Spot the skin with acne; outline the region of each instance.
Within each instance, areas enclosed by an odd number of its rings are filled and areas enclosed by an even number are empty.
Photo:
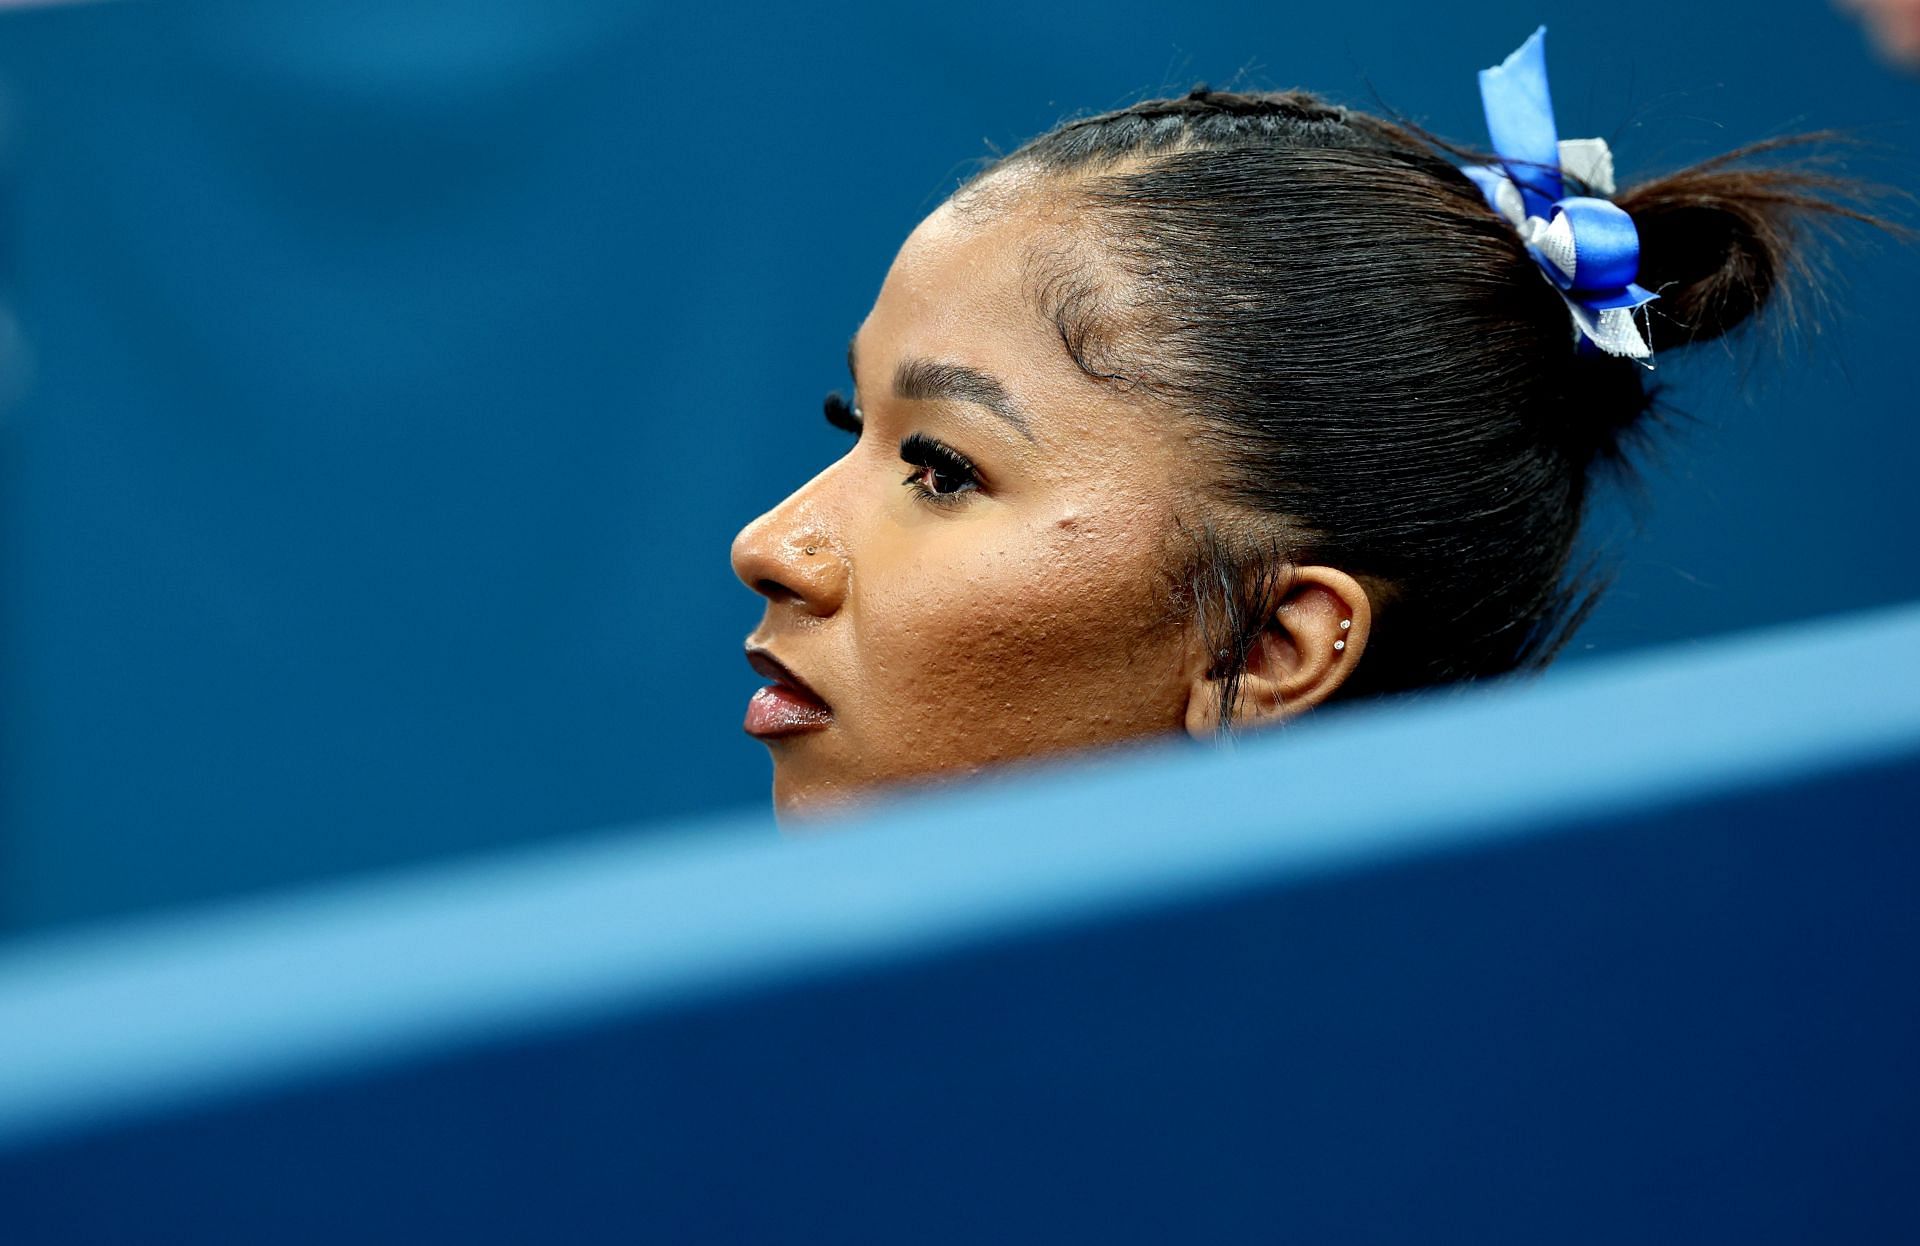
[[[993,207],[943,205],[906,240],[852,346],[858,437],[844,455],[739,534],[732,553],[737,575],[767,599],[764,618],[747,643],[771,656],[832,711],[827,726],[766,737],[775,764],[774,801],[785,814],[821,811],[891,781],[973,772],[995,763],[1183,729],[1208,659],[1181,610],[1172,570],[1180,518],[1204,513],[1187,423],[1081,371],[1033,296],[1030,255],[1065,225],[1042,195],[1013,195]]]

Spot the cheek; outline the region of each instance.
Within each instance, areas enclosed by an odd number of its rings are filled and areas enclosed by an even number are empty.
[[[1162,551],[1156,542],[1131,533],[1156,529],[1116,521],[1056,520],[1041,527],[955,523],[935,539],[918,539],[885,569],[872,567],[856,588],[855,620],[861,689],[859,741],[880,772],[905,773],[965,766],[1177,728],[1184,710]]]

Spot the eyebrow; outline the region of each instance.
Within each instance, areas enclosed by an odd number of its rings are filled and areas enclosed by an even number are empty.
[[[996,379],[986,373],[964,365],[921,359],[908,359],[901,362],[895,373],[894,388],[899,398],[914,400],[956,400],[980,406],[1003,418],[1030,441],[1035,439],[1029,421],[1025,413]]]
[[[1035,440],[1027,414],[999,381],[987,373],[965,365],[918,358],[902,360],[895,372],[893,387],[898,398],[909,400],[952,400],[965,402],[985,408],[1008,422],[1029,441]],[[847,366],[857,382],[857,364],[854,341],[849,341]]]

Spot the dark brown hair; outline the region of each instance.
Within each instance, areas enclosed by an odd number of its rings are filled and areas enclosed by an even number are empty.
[[[1481,157],[1410,126],[1326,103],[1302,91],[1248,94],[1199,90],[1060,125],[977,174],[958,198],[1008,169],[1039,174],[1078,211],[1075,242],[1035,250],[1032,288],[1074,361],[1104,383],[1137,389],[1195,420],[1219,494],[1256,520],[1239,526],[1196,525],[1186,584],[1217,653],[1224,705],[1232,707],[1248,653],[1269,620],[1288,565],[1328,564],[1361,578],[1376,609],[1369,646],[1341,695],[1357,696],[1466,680],[1546,665],[1593,606],[1604,581],[1574,556],[1595,470],[1619,462],[1660,396],[1636,361],[1576,349],[1568,310],[1506,221],[1492,213],[1458,162]],[[1656,354],[1727,334],[1769,304],[1807,263],[1807,225],[1865,216],[1845,203],[1846,184],[1813,169],[1753,164],[1807,139],[1762,143],[1626,189],[1614,198],[1635,220],[1643,247],[1639,283],[1660,293],[1645,316]]]

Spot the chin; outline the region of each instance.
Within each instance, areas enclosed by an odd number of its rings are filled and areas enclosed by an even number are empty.
[[[783,830],[806,830],[810,824],[845,812],[861,803],[863,797],[870,795],[872,788],[844,784],[831,781],[799,781],[784,777],[776,770],[773,788],[774,813]]]
[[[891,795],[905,795],[937,789],[959,780],[971,779],[997,767],[1018,765],[1022,759],[1014,758],[990,763],[970,760],[940,767],[916,769],[878,776],[869,774],[855,777],[808,775],[803,779],[776,762],[773,789],[774,812],[783,830],[802,831],[813,829],[810,824],[827,821],[871,805]]]

